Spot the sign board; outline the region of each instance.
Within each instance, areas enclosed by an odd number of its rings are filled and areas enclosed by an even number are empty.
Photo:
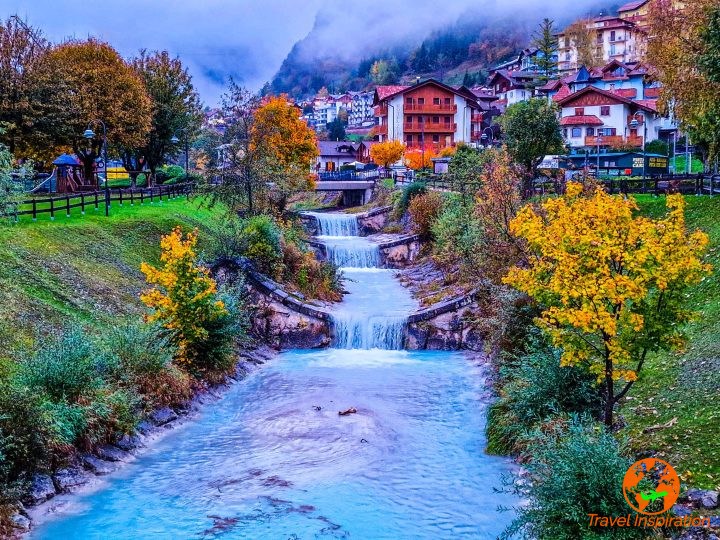
[[[559,156],[555,155],[546,155],[543,159],[538,168],[543,169],[560,169],[559,162]]]

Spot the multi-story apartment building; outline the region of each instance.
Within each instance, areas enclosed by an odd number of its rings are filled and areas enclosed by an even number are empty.
[[[373,106],[373,102],[374,92],[350,92],[351,99],[350,106],[348,113],[348,123],[349,127],[354,128],[368,127],[374,125],[375,121]]]
[[[465,87],[454,88],[432,79],[410,86],[380,86],[376,88],[373,102],[378,123],[375,129],[380,141],[391,140],[400,140],[408,147],[430,148],[437,150],[463,142],[469,143],[478,140],[481,135],[482,109],[472,91]]]
[[[623,62],[633,62],[638,61],[644,56],[646,45],[646,33],[633,22],[614,16],[596,18],[587,22],[586,28],[592,35],[592,45],[595,49],[595,56],[605,62],[616,60]],[[579,68],[579,62],[577,44],[565,31],[558,34],[558,72],[563,75]]]
[[[496,105],[505,107],[521,101],[524,101],[534,97],[534,84],[538,79],[538,73],[534,71],[500,69],[491,73],[488,83],[488,87],[491,88],[498,101]]]

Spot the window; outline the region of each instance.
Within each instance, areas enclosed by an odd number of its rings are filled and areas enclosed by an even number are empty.
[[[433,116],[432,121],[434,124],[438,124],[440,120],[439,121],[439,116]]]
[[[581,128],[577,127],[573,127],[575,128],[572,128],[571,136],[574,138],[578,138],[582,136],[582,132]]]
[[[406,100],[406,104],[411,105],[413,104],[413,98],[411,97],[407,97]]]
[[[610,34],[610,41],[615,41],[616,39],[616,33],[613,29]]]
[[[610,116],[610,106],[601,106],[600,108],[600,112],[601,116]]]
[[[451,118],[450,116],[446,116],[444,117],[444,121],[446,124],[450,124],[451,122]]]
[[[433,97],[433,104],[438,105],[440,105],[441,101],[439,97],[435,97],[434,99]]]
[[[439,140],[439,135],[435,134],[436,135],[433,135],[432,139],[434,143],[438,143],[440,139]]]
[[[406,118],[406,123],[411,124],[412,124],[413,117],[409,115]]]
[[[568,132],[567,128],[563,128],[562,133],[564,138],[567,138],[568,134]]]
[[[447,97],[445,99],[444,97],[444,102],[446,105],[450,105],[451,103],[451,98]]]
[[[424,98],[418,98],[417,101],[418,105],[424,105],[425,101]]]
[[[409,134],[407,135],[406,136],[406,143],[410,145],[411,144],[413,143],[413,135]]]
[[[584,113],[584,108],[575,108],[575,116],[582,116],[586,113]]]
[[[594,128],[590,127],[589,126],[586,130],[586,135],[589,136],[594,136],[595,132]]]

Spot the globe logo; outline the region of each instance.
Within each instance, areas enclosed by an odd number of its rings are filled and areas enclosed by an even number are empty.
[[[668,511],[678,499],[680,491],[680,479],[671,465],[664,461],[656,458],[647,458],[636,462],[627,471],[623,480],[623,493],[627,502],[633,509],[642,514],[651,515],[659,514]]]

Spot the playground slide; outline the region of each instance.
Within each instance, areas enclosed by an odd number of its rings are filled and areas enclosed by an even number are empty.
[[[32,189],[31,188],[30,193],[37,193],[42,192],[51,193],[56,191],[57,187],[57,168],[55,168],[50,176],[43,181]]]

